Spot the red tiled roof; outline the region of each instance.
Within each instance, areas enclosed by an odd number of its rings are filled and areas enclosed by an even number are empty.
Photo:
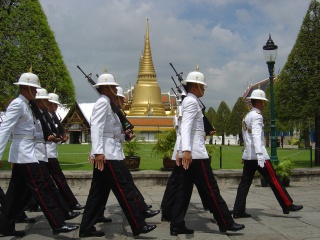
[[[173,127],[173,117],[160,118],[156,117],[133,117],[127,116],[128,120],[135,126],[151,126]]]

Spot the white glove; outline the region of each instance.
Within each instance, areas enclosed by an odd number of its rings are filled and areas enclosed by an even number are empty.
[[[263,154],[257,154],[258,164],[262,169],[264,166],[265,160]]]

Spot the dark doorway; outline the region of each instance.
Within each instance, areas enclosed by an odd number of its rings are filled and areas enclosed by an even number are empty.
[[[80,144],[81,142],[81,131],[71,131],[70,134],[70,144]]]

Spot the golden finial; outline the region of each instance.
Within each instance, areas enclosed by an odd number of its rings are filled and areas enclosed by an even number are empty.
[[[105,73],[107,73],[107,67],[105,65],[104,72]]]
[[[199,65],[196,66],[196,71],[199,71]]]
[[[32,63],[29,70],[30,73],[32,73]]]
[[[260,85],[259,83],[258,88],[260,91]]]
[[[56,93],[56,87],[53,92],[54,93]]]

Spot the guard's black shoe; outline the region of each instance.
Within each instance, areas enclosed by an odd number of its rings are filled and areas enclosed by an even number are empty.
[[[194,232],[194,230],[192,229],[188,229],[187,227],[179,228],[175,228],[171,227],[170,230],[170,235],[173,236],[177,236],[179,234],[193,234]]]
[[[283,213],[285,214],[289,214],[289,211],[295,211],[293,212],[298,211],[299,211],[304,207],[301,205],[296,205],[292,204],[292,205],[288,207],[283,209]]]
[[[148,210],[149,209],[152,208],[152,205],[147,205]]]
[[[237,231],[241,230],[245,228],[246,227],[242,224],[233,223],[232,225],[228,226],[219,226],[219,228],[220,232],[233,231]]]
[[[245,212],[242,213],[236,212],[233,213],[233,217],[234,219],[243,218],[248,218],[252,217],[251,214],[249,214]]]
[[[6,231],[1,234],[4,236],[10,236],[19,237],[23,237],[25,236],[25,232],[23,231],[18,231],[14,230],[12,231]]]
[[[65,233],[73,231],[79,228],[79,226],[75,225],[65,224],[60,227],[58,228],[53,228],[52,230],[54,235],[56,235],[60,233]]]
[[[172,218],[168,217],[162,215],[161,220],[162,221],[170,222],[172,220],[170,219]]]
[[[94,231],[86,232],[81,232],[79,233],[79,237],[83,238],[84,237],[102,237],[106,234],[102,231],[92,230]]]
[[[15,223],[35,223],[36,219],[34,218],[29,218],[26,216],[22,216],[24,217],[20,217],[15,220]]]
[[[146,218],[150,218],[160,213],[160,211],[158,210],[146,210],[144,213],[144,217]]]
[[[103,216],[104,217],[99,217],[96,222],[97,223],[108,223],[112,222],[112,219],[111,218],[107,218]]]
[[[70,209],[75,210],[81,210],[85,208],[85,205],[81,205],[78,203]]]
[[[80,212],[68,212],[67,216],[65,218],[66,220],[70,220],[75,218],[79,216],[80,214]]]
[[[156,225],[146,225],[136,231],[133,232],[133,236],[138,236],[143,233],[147,233],[150,232],[156,228]]]

